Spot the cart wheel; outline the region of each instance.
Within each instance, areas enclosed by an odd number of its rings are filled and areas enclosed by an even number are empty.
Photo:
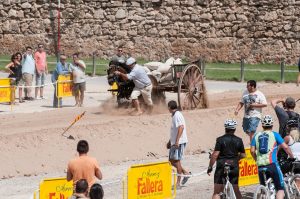
[[[152,75],[148,75],[149,79],[150,78],[152,85],[152,92],[151,96],[154,104],[165,104],[165,97],[166,99],[165,95],[164,91],[163,91],[159,89],[159,85],[157,79]]]
[[[208,104],[207,95],[204,83],[203,75],[201,73],[200,69],[197,65],[193,64],[186,66],[181,74],[180,79],[178,85],[178,99],[179,107],[183,110],[190,110],[198,108],[207,108]]]

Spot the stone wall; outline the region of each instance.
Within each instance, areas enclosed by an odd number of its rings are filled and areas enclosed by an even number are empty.
[[[110,57],[117,46],[124,45],[125,50],[134,56],[154,60],[164,59],[170,56],[186,57],[192,59],[203,57],[207,60],[230,62],[239,60],[241,56],[246,57],[248,62],[275,62],[284,57],[288,62],[295,63],[300,53],[300,45],[299,41],[300,35],[300,0],[156,0],[61,0],[61,51],[67,54],[79,51],[87,56],[95,51],[99,57]],[[39,42],[45,44],[49,53],[55,53],[57,40],[57,0],[0,0],[0,55],[24,50],[25,46],[36,46]]]

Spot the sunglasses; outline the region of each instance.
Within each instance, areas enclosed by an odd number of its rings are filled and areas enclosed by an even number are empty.
[[[122,52],[124,50],[119,50],[117,51]]]

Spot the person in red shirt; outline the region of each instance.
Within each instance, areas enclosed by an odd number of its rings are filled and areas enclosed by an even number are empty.
[[[45,82],[46,75],[48,72],[47,62],[46,57],[46,52],[44,51],[44,47],[42,44],[38,44],[38,49],[35,53],[34,55],[36,72],[36,85],[37,87],[35,89],[35,98],[37,99],[44,99],[43,93],[43,89]],[[38,98],[38,93],[40,89],[40,97]]]

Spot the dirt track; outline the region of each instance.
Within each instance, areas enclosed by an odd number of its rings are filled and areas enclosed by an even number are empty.
[[[31,190],[43,175],[64,175],[63,171],[65,170],[68,160],[76,155],[75,150],[78,139],[85,139],[89,141],[91,150],[90,155],[95,156],[105,171],[110,172],[114,168],[113,174],[103,174],[111,178],[119,177],[120,171],[125,171],[130,161],[153,161],[157,158],[166,159],[167,150],[165,148],[165,144],[168,139],[170,124],[170,115],[165,107],[156,107],[153,115],[143,115],[138,117],[128,116],[126,110],[116,110],[111,107],[105,108],[96,105],[88,108],[67,108],[30,113],[22,113],[0,114],[0,156],[1,168],[0,173],[1,183],[0,195],[12,193],[13,190],[7,192],[10,183],[29,180],[32,184],[28,189],[23,188],[19,190]],[[227,118],[233,116],[233,111],[241,95],[241,91],[229,91],[223,93],[209,94],[210,108],[203,110],[185,111],[184,113],[187,123],[189,142],[187,152],[189,159],[186,164],[197,172],[201,171],[207,167],[207,154],[199,155],[213,147],[216,137],[223,133],[223,121]],[[212,177],[203,176],[199,179],[191,179],[191,186],[180,191],[177,198],[194,198],[201,195],[204,199],[211,195]],[[267,84],[260,89],[266,94],[268,102],[275,97],[283,97],[291,95],[296,98],[300,95],[300,89],[293,84]],[[67,133],[75,136],[75,141],[67,139],[61,135],[65,127],[82,111],[87,111],[86,115]],[[239,124],[237,135],[243,137],[246,146],[250,143],[242,130],[241,125],[242,111],[237,118]],[[276,116],[270,105],[264,112]],[[10,198],[29,198],[20,194]],[[113,188],[107,188],[108,192],[114,193]],[[114,195],[105,198],[120,198]],[[33,176],[27,179],[22,176]]]

